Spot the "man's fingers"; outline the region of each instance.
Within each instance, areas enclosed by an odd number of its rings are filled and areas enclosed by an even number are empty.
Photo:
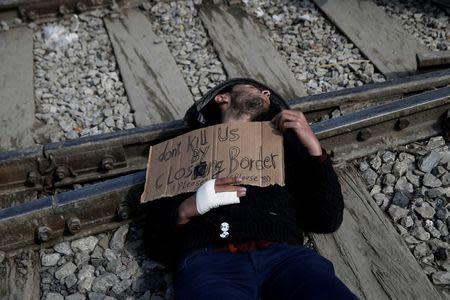
[[[294,121],[290,121],[292,122],[287,122],[283,123],[282,128],[282,130],[293,128],[292,129],[300,128],[301,127],[299,123],[300,122]]]
[[[228,185],[239,184],[242,180],[242,178],[236,177],[231,177],[229,178],[217,178],[215,182],[215,185],[216,187],[220,185]]]
[[[231,185],[220,185],[222,186],[217,186],[215,187],[215,191],[216,193],[223,192],[235,192],[233,191],[240,192],[245,192],[246,190],[246,188],[241,186]]]

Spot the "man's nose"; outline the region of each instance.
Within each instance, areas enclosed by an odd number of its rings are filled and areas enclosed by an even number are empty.
[[[270,96],[270,91],[268,90],[264,90],[263,89],[262,94],[268,97]]]

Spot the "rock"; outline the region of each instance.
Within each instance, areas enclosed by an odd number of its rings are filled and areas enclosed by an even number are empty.
[[[414,237],[410,235],[406,235],[404,238],[407,243],[410,244],[418,244],[421,242],[415,238]]]
[[[378,174],[370,168],[368,168],[363,174],[363,176],[367,183],[369,187],[373,187],[371,186],[375,185]]]
[[[77,281],[77,278],[75,274],[71,274],[65,278],[65,283],[68,289],[69,289],[75,285],[76,285]]]
[[[430,254],[431,252],[426,243],[423,242],[416,245],[413,252],[414,256],[418,259]]]
[[[432,169],[437,166],[441,158],[440,154],[438,152],[432,151],[429,154],[423,157],[419,160],[417,165],[419,169],[423,172],[427,173],[431,172]]]
[[[402,218],[403,217],[407,215],[408,211],[407,209],[395,205],[391,205],[388,210],[389,215],[390,215],[394,222],[396,222]]]
[[[434,225],[433,221],[429,220],[426,220],[425,222],[425,226],[424,226],[426,229],[433,237],[438,238],[441,236],[440,232],[434,226]]]
[[[420,177],[413,174],[413,173],[409,171],[406,173],[406,177],[409,182],[415,187],[419,187],[420,185]]]
[[[105,273],[95,278],[92,284],[92,291],[94,292],[105,293],[113,286],[119,282],[119,281],[116,275],[111,273]]]
[[[93,251],[98,241],[98,239],[94,236],[88,236],[90,237],[83,238],[78,240],[72,241],[71,246],[74,249],[80,251],[87,252],[89,253]]]
[[[372,168],[372,169],[377,170],[381,167],[381,164],[382,162],[379,156],[375,155],[370,161],[369,164]]]
[[[372,196],[381,192],[381,186],[379,185],[374,185],[370,192],[371,197]]]
[[[407,181],[406,177],[402,176],[404,177],[400,177],[397,181],[394,188],[395,191],[405,191],[411,193],[414,191],[413,185]]]
[[[52,254],[43,254],[41,257],[41,262],[42,266],[55,266],[60,258],[60,254],[58,253],[54,253]]]
[[[0,264],[3,262],[6,256],[6,253],[5,252],[0,250]]]
[[[58,293],[52,292],[50,292],[46,295],[45,300],[64,300],[64,299],[63,295],[62,295]]]
[[[402,226],[399,224],[395,224],[396,227],[398,232],[401,236],[404,236],[408,234],[407,228],[406,230],[403,226]]]
[[[114,294],[118,295],[125,291],[126,290],[131,286],[132,282],[132,280],[131,279],[128,279],[121,281],[115,284],[111,289]]]
[[[393,164],[394,163],[386,163],[382,165],[380,169],[381,173],[384,174],[390,173],[392,172]]]
[[[450,284],[450,272],[440,271],[433,273],[431,277],[434,284],[439,285],[446,285]]]
[[[63,242],[61,243],[57,244],[52,248],[57,252],[66,255],[72,255],[73,253],[68,242]]]
[[[382,159],[384,163],[393,163],[395,160],[395,154],[389,151],[387,151],[382,155]]]
[[[76,265],[71,262],[68,262],[59,268],[55,273],[55,277],[59,280],[63,279],[70,275],[74,273],[77,267],[76,266]]]
[[[430,138],[426,146],[428,150],[433,150],[442,146],[445,146],[445,141],[443,137],[441,136],[436,136],[438,137],[434,137]]]
[[[442,182],[437,178],[431,174],[429,173],[428,173],[424,175],[423,180],[423,185],[424,185],[431,188],[440,187],[442,184]]]
[[[408,228],[415,224],[414,223],[411,217],[409,216],[405,216],[407,217],[402,218],[401,223],[401,225],[405,227],[406,228]]]
[[[104,257],[109,261],[111,261],[117,259],[118,256],[115,251],[108,248],[103,251],[103,257]]]
[[[395,183],[396,178],[395,177],[393,174],[388,174],[390,173],[386,174],[385,173],[383,180],[383,184],[388,185],[394,185]]]
[[[446,172],[441,178],[442,185],[447,186],[449,186],[450,184],[450,172]]]
[[[65,300],[85,300],[86,298],[86,296],[80,293],[75,293],[77,294],[72,294],[68,296],[65,297]]]
[[[88,263],[90,259],[90,257],[88,253],[83,251],[79,252],[78,251],[75,255],[74,261],[77,266]]]
[[[89,300],[115,300],[115,298],[106,295],[106,294],[94,292],[91,292],[88,294]]]
[[[392,171],[393,173],[396,177],[400,177],[404,175],[408,170],[408,164],[407,164],[404,162],[396,162],[393,167]]]
[[[78,290],[83,293],[90,291],[91,289],[94,278],[94,267],[90,265],[84,265],[80,271],[78,273]]]
[[[365,161],[361,161],[359,164],[359,169],[361,172],[365,172],[369,167],[369,166]]]
[[[435,209],[432,207],[427,203],[422,203],[424,204],[420,207],[416,207],[414,208],[415,212],[419,214],[422,218],[426,219],[430,219],[434,217],[435,213]]]
[[[425,241],[429,240],[431,236],[430,237],[430,233],[425,230],[422,226],[415,226],[411,232],[411,234],[415,237],[420,240]]]
[[[403,191],[396,191],[392,200],[392,204],[393,204],[400,207],[405,208],[407,207],[410,201],[410,195],[407,193]]]
[[[127,232],[128,234],[129,224],[122,226],[117,230],[116,231],[110,241],[109,245],[112,250],[116,250],[121,251],[123,248],[125,243]]]
[[[439,231],[442,236],[446,236],[449,235],[448,227],[446,225],[442,220],[436,220],[436,227]]]

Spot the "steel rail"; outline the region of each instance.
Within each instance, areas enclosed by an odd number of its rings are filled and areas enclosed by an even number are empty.
[[[0,232],[5,234],[0,235],[0,250],[9,251],[38,242],[47,242],[55,238],[92,231],[94,227],[108,224],[112,227],[126,219],[138,217],[140,212],[138,200],[145,181],[145,171],[140,171],[84,187],[76,190],[55,195],[5,208],[0,210]],[[333,119],[313,124],[312,128],[326,149],[332,150],[334,158],[353,158],[377,151],[383,147],[393,147],[418,140],[448,131],[450,102],[450,86],[436,90],[424,93],[386,104],[356,112]]]
[[[28,149],[0,153],[0,208],[35,199],[39,196],[53,193],[55,189],[75,184],[110,178],[145,169],[149,146],[171,137],[183,133],[186,129],[181,120],[176,121],[123,131],[86,137],[75,140],[53,143]],[[379,98],[383,100],[394,95],[410,93],[437,86],[444,86],[450,83],[450,70],[428,73],[366,86],[300,98],[289,101],[290,106],[295,109],[302,110],[310,120],[312,114],[326,114],[333,109],[358,103],[367,103],[376,104]]]

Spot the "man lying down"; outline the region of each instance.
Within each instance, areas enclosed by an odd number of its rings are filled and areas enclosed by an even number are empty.
[[[275,92],[263,84],[250,79],[231,79],[212,89],[186,112],[185,121],[191,130],[222,123],[264,121],[270,121],[284,134],[285,186],[274,185],[262,187],[240,185],[240,178],[221,178],[207,181],[195,192],[155,201],[145,204],[149,211],[147,236],[151,254],[161,253],[173,255],[176,260],[174,290],[177,299],[356,299],[355,295],[336,277],[332,263],[312,250],[303,246],[303,232],[330,233],[338,229],[342,222],[344,205],[340,185],[329,158],[311,129],[305,117],[301,112],[289,109],[285,101]]]

